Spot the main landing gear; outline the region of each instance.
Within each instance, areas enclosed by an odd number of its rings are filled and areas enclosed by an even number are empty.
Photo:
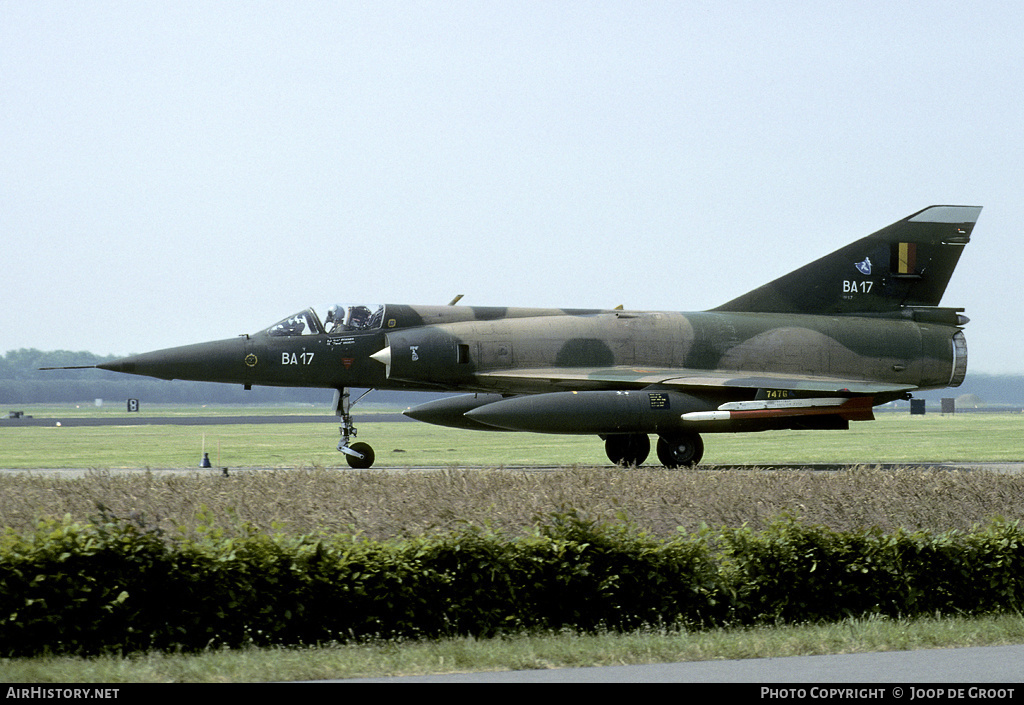
[[[657,442],[656,453],[662,464],[669,468],[689,467],[697,465],[703,456],[704,446],[700,434],[683,432],[669,436],[661,436]],[[651,449],[650,438],[645,434],[635,433],[633,434],[613,434],[604,436],[606,454],[613,463],[622,467],[639,466],[647,459]]]
[[[365,469],[371,467],[376,456],[371,446],[362,442],[349,443],[350,438],[354,438],[357,433],[350,411],[351,407],[372,390],[368,388],[355,402],[351,402],[348,388],[336,389],[334,404],[334,413],[340,417],[341,424],[340,428],[341,438],[336,449],[346,455],[346,460],[350,467],[357,469]]]

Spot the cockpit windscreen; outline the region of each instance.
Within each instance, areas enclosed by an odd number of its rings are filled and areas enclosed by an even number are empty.
[[[346,332],[374,330],[382,327],[384,316],[384,306],[380,305],[373,307],[362,305],[334,305],[329,309],[325,323],[326,331],[330,334],[337,334]]]
[[[351,332],[381,329],[384,318],[384,305],[370,307],[363,305],[334,305],[329,309],[326,320],[323,324],[313,309],[308,309],[285,319],[267,329],[267,333],[273,337],[290,337],[326,334],[335,335]]]
[[[311,308],[289,317],[270,327],[267,331],[271,337],[287,337],[311,335],[316,335],[325,331],[316,314]]]

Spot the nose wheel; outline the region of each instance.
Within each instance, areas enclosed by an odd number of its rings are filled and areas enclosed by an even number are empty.
[[[337,389],[334,405],[335,414],[339,416],[341,423],[340,428],[341,438],[336,449],[345,455],[346,462],[354,469],[366,469],[372,466],[375,459],[374,451],[370,445],[362,442],[349,442],[358,435],[350,412],[350,408],[373,389],[367,389],[355,402],[351,402],[348,388]]]

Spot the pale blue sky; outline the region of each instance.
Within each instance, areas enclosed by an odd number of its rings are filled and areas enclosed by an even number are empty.
[[[310,305],[323,315],[332,303],[445,303],[461,292],[466,304],[690,310],[708,309],[930,204],[982,205],[985,210],[942,304],[966,307],[972,371],[1024,373],[1021,236],[1024,214],[1024,2],[780,2],[646,2],[411,2],[183,2],[0,0],[0,235],[3,251],[0,351],[28,347],[124,354],[253,332]]]

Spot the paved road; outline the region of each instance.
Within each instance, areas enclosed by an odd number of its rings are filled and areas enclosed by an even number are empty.
[[[889,700],[912,700],[911,688],[931,683],[947,689],[953,683],[966,690],[960,700],[969,697],[970,684],[981,685],[986,692],[975,693],[972,699],[983,697],[1003,701],[1024,700],[1024,645],[886,652],[855,654],[695,662],[630,666],[473,673],[341,681],[336,682],[461,683],[746,683],[777,687],[781,684],[801,684],[809,691],[813,684],[884,684],[882,696],[865,694],[861,696]],[[903,688],[900,693],[893,692],[895,687]],[[753,695],[760,695],[759,686]]]

